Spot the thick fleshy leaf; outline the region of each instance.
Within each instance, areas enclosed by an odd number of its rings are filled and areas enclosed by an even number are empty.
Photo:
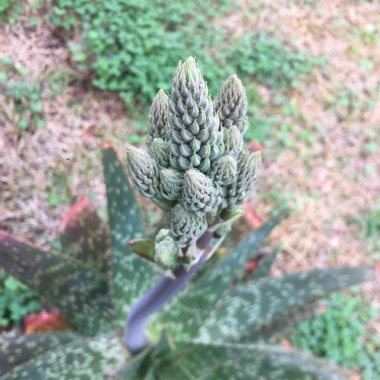
[[[60,333],[48,333],[29,335],[25,335],[10,339],[0,336],[0,377],[17,366],[27,362],[32,359],[35,358],[51,349],[60,345],[65,344],[75,339],[78,335],[66,332]]]
[[[115,375],[115,379],[120,380],[146,380],[149,371],[150,371],[149,367],[150,361],[149,361],[151,353],[152,353],[152,349],[149,348],[141,353],[135,357],[129,362],[122,367]]]
[[[167,308],[154,321],[152,327],[154,330],[154,324],[158,320],[157,326],[164,325],[176,340],[188,340],[196,336],[198,331],[215,307],[217,302],[236,280],[240,276],[244,273],[244,265],[252,254],[260,245],[273,229],[287,214],[281,214],[273,218],[258,229],[251,233],[240,245],[221,261],[217,267],[202,277],[192,285],[188,286],[186,291],[182,293],[174,302],[169,304]]]
[[[374,270],[366,267],[355,267],[351,268],[345,268],[317,270],[293,274],[278,278],[268,278],[258,281],[242,284],[231,290],[218,304],[211,315],[204,323],[196,339],[201,342],[230,342],[243,339],[246,335],[254,338],[256,332],[259,337],[260,329],[266,327],[295,309],[315,301],[333,292],[374,278]]]
[[[260,256],[262,257],[258,256],[256,261],[254,257],[253,259],[254,261],[257,265],[256,269],[254,269],[252,273],[248,278],[251,280],[257,280],[263,277],[264,277],[268,276],[271,268],[278,255],[279,251],[280,250],[276,249],[274,251],[268,253],[264,253],[264,255]]]
[[[47,253],[17,240],[8,233],[0,231],[0,266],[7,272],[26,284],[56,306],[69,320],[72,326],[85,334],[94,334],[100,331],[109,331],[115,316],[110,302],[107,277],[76,260],[54,253]]]
[[[155,346],[150,346],[138,355],[119,370],[116,375],[116,380],[157,380],[155,364],[161,361],[175,348],[174,343],[170,339],[170,338],[165,331],[158,342]]]
[[[36,313],[31,313],[24,317],[23,322],[23,333],[26,334],[44,333],[56,331],[65,331],[70,330],[70,326],[68,321],[62,312],[56,309],[50,310],[52,311],[42,310]]]
[[[115,151],[109,144],[103,145],[103,167],[106,186],[109,221],[109,226],[111,241],[110,247],[111,251],[112,290],[118,318],[121,326],[123,326],[130,307],[141,295],[145,293],[152,284],[155,277],[152,264],[136,255],[128,245],[129,240],[134,239],[138,239],[144,237],[144,229],[142,217],[140,213],[138,204],[133,190],[130,186],[127,177],[121,164],[118,159]]]
[[[245,334],[241,340],[241,342],[248,344],[254,342],[270,342],[274,343],[279,341],[278,339],[284,338],[284,335],[288,333],[290,329],[311,318],[317,313],[320,306],[319,302],[317,301],[298,308],[293,309],[285,315],[276,318],[270,323],[263,326],[258,330],[253,330],[249,333]]]
[[[108,243],[107,231],[106,227],[97,214],[96,210],[87,197],[78,200],[69,210],[66,214],[60,226],[60,240],[64,253],[65,253],[91,266],[100,271],[105,272],[108,270],[108,261],[107,257]]]
[[[133,252],[143,258],[152,262],[154,262],[155,246],[154,241],[150,240],[142,239],[134,239],[128,242],[129,246]]]
[[[156,363],[155,374],[157,380],[179,380],[188,379],[207,380],[224,379],[245,380],[249,379],[266,380],[338,380],[349,379],[341,371],[326,362],[300,352],[279,347],[267,345],[205,345],[193,343],[178,343],[176,349],[166,359]]]
[[[101,335],[93,337],[77,339],[67,344],[59,346],[38,357],[33,361],[15,368],[12,372],[6,375],[2,380],[6,380],[10,379],[17,380],[73,380],[77,379],[84,380],[103,380],[110,379],[110,375],[115,373],[128,359],[128,355],[119,338],[114,335]]]

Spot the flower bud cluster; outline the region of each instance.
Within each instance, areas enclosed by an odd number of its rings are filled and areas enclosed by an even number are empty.
[[[128,171],[130,177],[141,194],[169,207],[167,216],[168,230],[165,230],[164,238],[156,242],[160,259],[167,267],[174,263],[173,253],[166,257],[162,248],[174,241],[176,245],[184,250],[194,245],[197,240],[207,229],[210,216],[218,217],[223,211],[233,211],[241,205],[252,190],[258,175],[261,161],[260,152],[247,152],[243,150],[243,133],[247,125],[247,99],[241,82],[235,74],[229,77],[223,85],[214,104],[208,93],[207,85],[194,59],[190,57],[184,62],[179,63],[173,79],[170,98],[162,89],[157,93],[150,110],[147,142],[148,152],[129,146],[127,152]],[[174,247],[169,250],[174,253]]]

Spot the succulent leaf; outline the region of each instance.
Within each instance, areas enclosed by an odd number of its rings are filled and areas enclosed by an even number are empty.
[[[235,158],[230,155],[222,157],[217,161],[213,164],[213,167],[210,173],[211,178],[218,184],[222,186],[230,184],[234,182],[237,172],[237,163]]]
[[[183,183],[183,173],[169,168],[167,169],[162,169],[160,172],[160,188],[162,196],[166,199],[174,201],[178,199],[182,193]]]
[[[141,149],[129,145],[127,148],[128,173],[138,191],[144,196],[148,198],[160,198],[159,185],[159,169],[155,161],[150,157],[148,153]]]
[[[154,279],[154,274],[153,265],[147,261],[135,255],[128,245],[130,239],[144,238],[144,228],[143,221],[136,198],[121,164],[118,159],[115,151],[110,147],[103,148],[103,167],[106,189],[110,237],[112,284],[112,291],[118,318],[121,326],[124,324],[127,313],[132,303],[137,299],[150,287]]]
[[[211,179],[207,176],[199,171],[194,169],[191,169],[185,172],[183,190],[181,202],[186,209],[195,213],[199,216],[202,216],[214,210],[220,203],[222,199],[217,188],[215,188]]]
[[[154,262],[154,252],[155,250],[153,241],[144,239],[133,239],[128,242],[128,244],[132,251],[141,257],[150,261]]]
[[[205,217],[201,217],[178,204],[169,212],[168,219],[171,235],[177,243],[179,247],[185,247],[190,246],[193,241],[199,237],[206,231],[207,227],[207,222]]]
[[[124,347],[121,342],[119,337],[113,334],[109,334],[86,338],[80,338],[72,341],[64,345],[59,346],[37,357],[36,359],[15,368],[9,375],[7,374],[2,380],[14,379],[15,380],[52,380],[74,379],[89,380],[106,380],[119,368],[124,364],[128,357]]]
[[[148,365],[150,365],[151,355],[154,348],[148,348],[136,356],[129,362],[122,367],[122,368],[118,370],[115,376],[115,380],[156,380],[156,377],[153,376],[152,378],[148,377],[150,370],[154,369]]]
[[[167,354],[173,350],[174,346],[168,335],[164,332],[161,336],[157,344],[148,348],[139,354],[131,361],[121,368],[116,375],[116,379],[121,380],[157,380],[160,375],[160,372],[156,370],[156,364],[166,359]]]
[[[63,252],[89,265],[102,272],[107,272],[109,268],[109,263],[107,258],[108,244],[108,236],[106,227],[97,214],[95,208],[90,202],[88,198],[85,197],[78,200],[69,210],[64,217],[60,227],[60,241],[62,246]]]
[[[269,345],[218,345],[212,344],[206,345],[202,344],[181,342],[177,344],[175,350],[167,354],[160,362],[156,363],[156,372],[159,379],[181,380],[185,378],[192,379],[212,380],[219,379],[233,379],[238,380],[257,379],[280,380],[290,379],[295,380],[349,380],[344,372],[324,361],[300,352],[282,347]]]
[[[259,258],[257,263],[258,265],[257,267],[249,277],[250,280],[257,280],[264,277],[268,276],[271,268],[277,257],[279,252],[279,249],[275,249],[275,250],[269,253],[265,253],[263,257]]]
[[[47,333],[19,336],[12,339],[8,339],[4,337],[0,337],[0,376],[4,375],[14,368],[31,360],[35,360],[38,356],[56,347],[69,342],[80,336],[73,333],[64,332],[62,333]]]
[[[234,289],[230,290],[224,298],[220,301],[199,331],[198,340],[202,342],[231,342],[242,338],[246,335],[253,336],[261,327],[265,327],[278,317],[284,316],[294,309],[317,300],[343,288],[375,278],[373,268],[361,267],[353,268],[345,268],[316,270],[288,275],[278,278],[267,278],[257,282],[252,282],[239,285]]]
[[[165,139],[168,109],[169,109],[169,99],[166,93],[161,89],[160,89],[156,95],[151,106],[149,114],[149,124],[148,129],[147,144],[149,148],[155,138],[160,138]]]
[[[215,103],[215,108],[217,111],[223,128],[227,129],[233,126],[237,127],[241,133],[244,133],[248,123],[246,113],[247,115],[247,99],[244,88],[239,78],[234,74],[229,77],[223,84],[218,97]]]
[[[195,337],[199,329],[210,314],[216,304],[223,295],[244,271],[244,265],[248,260],[250,256],[259,246],[272,230],[287,214],[281,213],[273,218],[258,229],[254,231],[234,250],[221,261],[218,266],[197,281],[192,285],[190,284],[184,292],[179,295],[175,303],[169,305],[157,318],[161,325],[165,326],[175,339],[182,340],[187,340]]]
[[[193,58],[189,57],[185,62],[179,62],[176,73],[173,80],[169,110],[169,115],[168,140],[170,152],[170,164],[173,169],[184,171],[194,167],[202,172],[207,172],[210,168],[211,161],[218,158],[221,138],[219,131],[219,122],[217,118],[214,114],[212,102],[208,95],[207,85],[200,71]]]
[[[114,315],[108,290],[108,279],[102,274],[92,269],[78,261],[65,256],[54,253],[47,253],[17,240],[7,233],[0,231],[0,266],[8,273],[14,276],[57,306],[78,330],[86,334],[93,334],[100,331],[108,331],[112,326]]]
[[[251,331],[251,333],[246,333],[241,340],[242,344],[254,342],[275,342],[277,338],[283,337],[286,332],[303,322],[310,319],[320,311],[321,304],[317,301],[297,308],[292,309],[291,311],[284,315],[276,318],[270,323],[263,326],[257,331]]]

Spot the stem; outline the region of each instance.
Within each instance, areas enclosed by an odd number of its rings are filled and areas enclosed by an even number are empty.
[[[213,232],[208,230],[198,239],[197,246],[203,252],[198,262],[191,267],[188,271],[181,265],[177,266],[173,272],[174,278],[163,276],[160,277],[154,286],[133,305],[128,316],[124,336],[124,341],[128,349],[132,355],[136,355],[145,349],[150,344],[146,332],[146,325],[150,316],[161,308],[175,296],[196,274],[209,256],[209,249],[214,250],[210,246],[213,236]],[[218,247],[224,237],[218,238],[217,245]]]

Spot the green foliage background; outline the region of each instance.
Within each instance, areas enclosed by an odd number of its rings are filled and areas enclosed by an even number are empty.
[[[347,368],[359,370],[362,372],[364,380],[376,379],[380,377],[380,340],[378,336],[369,334],[367,330],[367,326],[370,320],[375,317],[378,312],[375,307],[371,305],[369,301],[353,295],[349,296],[345,296],[341,294],[335,294],[325,301],[326,311],[302,323],[291,331],[290,338],[295,347],[312,353],[320,357],[328,358],[338,364]]]
[[[53,0],[51,19],[54,25],[69,32],[79,26],[82,32],[82,37],[80,45],[71,44],[74,59],[79,68],[93,72],[92,83],[97,88],[118,92],[127,104],[134,105],[136,100],[145,105],[152,99],[156,91],[161,88],[167,90],[173,74],[172,69],[178,61],[192,55],[196,58],[210,86],[211,93],[215,94],[225,77],[235,72],[242,77],[253,76],[259,82],[269,86],[278,86],[295,85],[299,76],[311,70],[313,60],[286,44],[264,33],[245,33],[244,37],[232,36],[223,25],[223,15],[234,8],[228,0],[215,1],[181,1],[143,0],[138,2],[131,0],[110,0],[106,2],[86,0]]]
[[[31,291],[28,287],[20,282],[16,279],[3,273],[0,273],[0,327],[16,326],[18,327],[21,325],[22,319],[27,314],[35,312],[41,309],[41,305],[35,293]]]

